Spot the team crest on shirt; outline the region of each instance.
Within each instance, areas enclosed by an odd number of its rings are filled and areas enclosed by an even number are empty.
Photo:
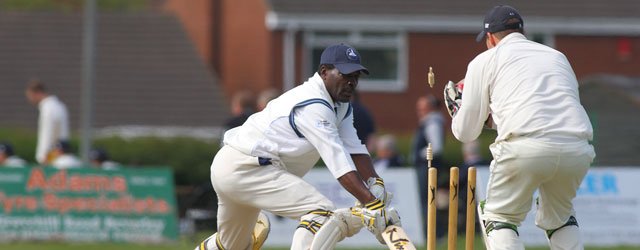
[[[349,60],[358,60],[358,55],[356,54],[354,49],[350,48],[349,47],[346,51],[346,54]]]
[[[316,127],[319,128],[326,128],[330,126],[332,124],[329,121],[325,120],[320,120],[316,122]]]

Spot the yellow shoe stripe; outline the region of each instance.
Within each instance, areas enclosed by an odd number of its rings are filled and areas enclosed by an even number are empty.
[[[216,237],[216,245],[219,250],[225,250],[225,249],[222,244],[219,237],[219,234],[217,234]]]
[[[201,242],[200,247],[199,245],[199,250],[207,250],[207,247],[206,247],[208,243],[208,242],[211,238],[212,237],[208,237],[208,238]]]

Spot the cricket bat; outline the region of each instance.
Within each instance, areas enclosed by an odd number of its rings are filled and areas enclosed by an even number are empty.
[[[416,248],[407,235],[404,230],[400,227],[395,225],[390,226],[386,227],[382,234],[383,238],[390,250],[416,250]]]

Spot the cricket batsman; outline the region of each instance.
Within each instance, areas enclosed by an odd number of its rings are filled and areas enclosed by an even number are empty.
[[[590,121],[579,99],[578,82],[569,62],[562,53],[544,45],[528,40],[523,34],[524,21],[516,9],[505,4],[493,8],[486,14],[481,32],[477,37],[477,42],[485,42],[487,50],[476,57],[469,63],[464,80],[464,89],[451,83],[445,89],[445,100],[452,118],[452,131],[455,137],[463,142],[470,142],[477,138],[487,122],[493,121],[492,127],[497,130],[497,136],[490,148],[493,158],[490,168],[486,199],[479,208],[483,232],[487,249],[525,249],[518,235],[518,227],[532,206],[534,192],[538,190],[536,225],[545,231],[551,249],[583,249],[579,229],[580,218],[575,214],[572,201],[595,155],[593,147],[589,144],[593,133]]]
[[[386,226],[400,223],[397,213],[387,207],[389,200],[383,181],[374,171],[368,151],[358,138],[353,123],[352,108],[349,101],[354,93],[361,75],[370,73],[361,63],[360,55],[354,48],[343,44],[328,46],[321,55],[320,65],[316,73],[305,82],[269,102],[263,111],[251,115],[243,125],[232,129],[224,134],[224,145],[214,157],[211,167],[211,181],[218,197],[217,232],[202,242],[195,250],[234,250],[259,249],[267,238],[269,227],[267,218],[262,211],[301,221],[293,236],[291,249],[332,249],[336,242],[353,235],[364,226],[384,244],[381,235]],[[337,209],[332,202],[302,178],[320,158],[340,184],[360,202],[361,207]]]

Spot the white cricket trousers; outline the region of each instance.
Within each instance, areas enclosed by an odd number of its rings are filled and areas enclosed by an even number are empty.
[[[516,138],[510,140],[498,142],[491,145],[490,149],[494,158],[490,166],[490,175],[488,183],[486,200],[483,217],[486,220],[511,223],[519,226],[532,206],[534,191],[539,190],[538,204],[535,223],[538,227],[545,230],[556,229],[566,223],[570,216],[575,215],[572,202],[581,183],[595,155],[594,149],[586,140],[567,143],[549,143],[534,139],[524,138]],[[580,218],[576,217],[579,223]]]
[[[334,204],[303,179],[286,171],[284,167],[271,165],[259,166],[258,158],[244,154],[229,146],[223,146],[216,155],[211,166],[211,181],[218,197],[217,229],[220,240],[225,249],[246,249],[250,247],[251,241],[251,234],[261,209],[282,216],[297,220],[308,212],[315,210],[335,210]]]

